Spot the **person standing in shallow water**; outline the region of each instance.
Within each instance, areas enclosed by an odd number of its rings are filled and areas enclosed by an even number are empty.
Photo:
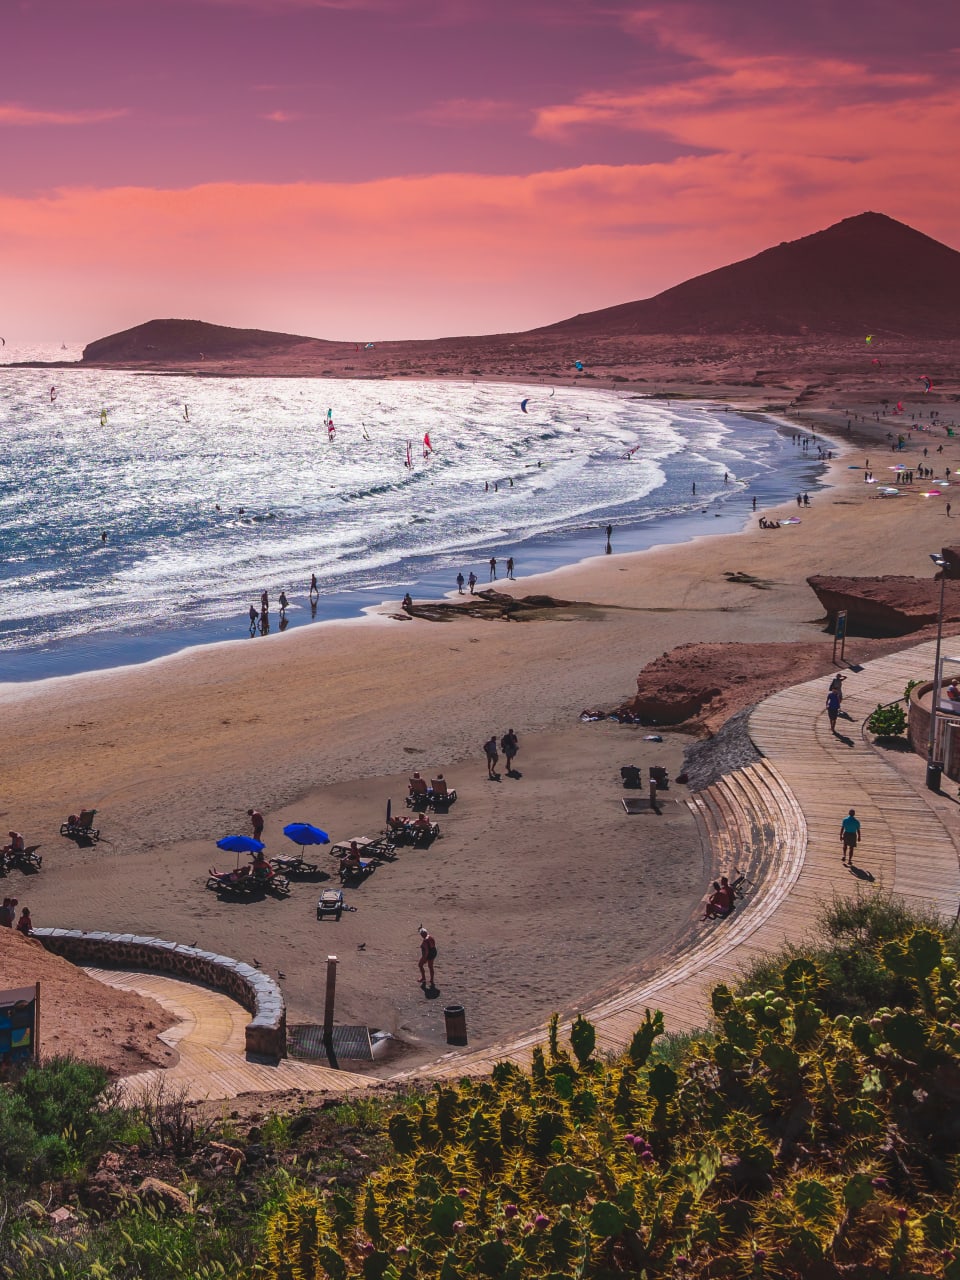
[[[489,561],[489,569],[490,571],[489,580],[493,581],[497,580],[497,562],[496,557],[491,557]]]
[[[514,580],[514,561],[512,556],[506,560],[506,577],[510,580]]]

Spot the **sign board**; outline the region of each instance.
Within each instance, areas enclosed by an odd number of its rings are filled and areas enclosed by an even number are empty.
[[[847,626],[847,610],[841,610],[837,612],[835,626],[835,636],[838,641],[845,637]]]
[[[40,984],[17,989],[0,990],[0,1069],[7,1066],[28,1062],[38,1057],[39,1004]]]

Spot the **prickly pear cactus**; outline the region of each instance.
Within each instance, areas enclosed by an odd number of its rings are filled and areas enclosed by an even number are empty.
[[[718,1276],[803,1280],[810,1276],[944,1277],[960,1280],[960,1125],[960,978],[944,937],[927,927],[884,942],[878,960],[911,996],[902,1007],[878,1009],[874,1017],[830,1017],[821,1006],[828,979],[813,958],[793,957],[767,989],[738,994],[724,985],[713,992],[714,1027],[679,1051],[658,1048],[663,1016],[648,1012],[620,1061],[597,1060],[595,1030],[584,1017],[574,1022],[566,1049],[553,1021],[546,1052],[535,1051],[530,1070],[499,1063],[487,1080],[462,1080],[401,1104],[386,1126],[395,1156],[358,1191],[353,1215],[334,1197],[294,1187],[267,1221],[261,1273],[268,1280],[605,1280],[620,1276],[691,1279]]]

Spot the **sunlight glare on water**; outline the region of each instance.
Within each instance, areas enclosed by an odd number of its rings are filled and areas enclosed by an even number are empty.
[[[6,604],[0,622],[0,651],[102,631],[170,625],[180,616],[216,618],[236,615],[263,590],[301,588],[315,571],[322,593],[401,583],[424,557],[451,565],[471,550],[510,554],[518,544],[611,520],[644,519],[688,506],[692,474],[699,480],[698,502],[721,490],[724,469],[744,478],[762,468],[771,431],[702,410],[589,389],[437,382],[408,383],[309,379],[207,379],[70,369],[0,371],[0,586]],[[331,442],[323,421],[329,408],[337,431]],[[425,456],[423,433],[428,432],[434,450]]]

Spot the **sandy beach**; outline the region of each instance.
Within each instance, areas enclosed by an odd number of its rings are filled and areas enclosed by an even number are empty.
[[[384,616],[185,652],[147,665],[0,689],[6,722],[17,724],[17,751],[6,767],[3,817],[43,846],[44,872],[11,885],[39,924],[139,931],[216,948],[283,975],[292,1021],[315,1021],[321,1013],[322,964],[329,953],[339,956],[338,1020],[385,1028],[425,1057],[443,1048],[443,1004],[465,1004],[472,1044],[478,1045],[588,1003],[592,993],[622,981],[694,918],[710,874],[680,787],[671,788],[663,814],[628,817],[621,808],[620,765],[664,763],[673,776],[680,766],[684,735],[665,731],[663,745],[643,741],[648,728],[578,722],[581,709],[616,705],[632,695],[641,666],[678,644],[692,641],[821,642],[830,657],[819,604],[804,579],[811,573],[930,575],[929,552],[953,541],[942,498],[924,500],[919,485],[886,502],[863,479],[860,441],[832,463],[829,478],[798,525],[696,540],[635,555],[610,555],[502,587],[518,594],[542,592],[600,607],[527,623],[399,620]],[[407,778],[414,768],[429,776],[441,768],[461,796],[441,822],[443,836],[430,850],[405,851],[346,896],[352,910],[338,923],[316,921],[314,906],[323,880],[299,881],[285,901],[221,902],[203,887],[206,869],[223,858],[212,842],[229,831],[245,830],[250,805],[264,810],[269,853],[290,849],[280,830],[289,820],[315,821],[337,840],[379,831],[387,798],[402,812]],[[512,726],[520,736],[519,778],[488,782],[480,744]],[[81,806],[96,806],[104,839],[86,851],[56,836],[60,821]],[[417,926],[423,921],[438,936],[437,992],[425,994],[416,982]],[[937,469],[960,467],[960,444],[942,433],[915,435],[903,458],[914,462],[926,444]],[[878,476],[891,460],[885,422],[856,426]],[[826,395],[822,410],[807,409],[801,422],[844,437],[847,412],[830,413]],[[764,581],[765,590],[726,579],[732,571]],[[794,504],[758,516],[794,515]],[[857,661],[857,638],[850,638],[846,658]]]

